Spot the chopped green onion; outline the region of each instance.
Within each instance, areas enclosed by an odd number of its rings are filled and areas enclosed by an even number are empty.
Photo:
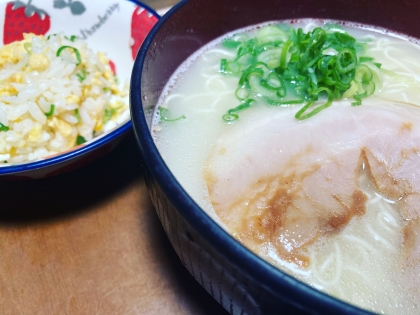
[[[354,96],[358,90],[358,85],[353,79],[350,84],[350,85],[349,89],[345,91],[342,95],[343,98],[349,98]]]
[[[229,112],[226,113],[231,114],[240,111],[241,111],[250,107],[253,102],[255,102],[256,101],[252,99],[248,99],[248,100],[234,108],[227,111]]]
[[[229,49],[235,49],[239,47],[242,43],[241,41],[237,41],[230,39],[226,39],[222,41],[222,46]]]
[[[299,99],[281,100],[274,100],[267,98],[265,98],[265,100],[269,105],[278,106],[284,106],[296,104],[301,104],[305,102],[304,99]]]
[[[264,83],[264,86],[271,89],[277,90],[284,86],[284,83],[282,79],[277,73],[273,72],[271,72],[267,77]]]
[[[282,78],[277,74],[273,72],[269,73],[264,80],[265,72],[260,68],[251,69],[248,73],[243,72],[246,76],[239,81],[244,80],[244,85],[250,88],[248,89],[255,94],[255,96],[276,100],[280,100],[282,98],[286,95],[286,87],[284,82]]]
[[[50,36],[57,36],[57,34],[51,34],[47,36],[47,40],[48,40],[52,37]]]
[[[279,57],[281,53],[281,47],[278,47],[274,46],[272,47],[265,47],[261,52],[257,47],[257,60],[265,64],[268,69],[274,69],[280,66],[280,59]]]
[[[339,45],[345,47],[353,47],[356,45],[356,41],[355,38],[354,38],[345,32],[334,32],[333,35]]]
[[[79,38],[75,35],[73,35],[69,38],[66,36],[64,36],[64,38],[72,42],[74,42]]]
[[[357,94],[355,95],[354,96],[355,101],[350,104],[353,106],[359,106],[363,103],[361,103],[361,99]]]
[[[240,100],[244,100],[248,98],[250,92],[249,91],[249,90],[244,87],[239,87],[236,91],[235,93],[236,97]]]
[[[103,91],[106,92],[110,91],[110,88],[109,87],[105,87],[104,86]]]
[[[45,116],[49,117],[53,115],[55,107],[55,106],[56,105],[52,104],[51,103],[49,112],[45,113]]]
[[[355,78],[354,78],[356,82],[361,83],[367,83],[371,81],[373,76],[372,72],[369,67],[363,64],[360,64],[356,69]]]
[[[257,34],[257,39],[259,43],[264,43],[276,41],[280,42],[284,42],[287,38],[285,32],[276,26],[272,25],[267,26],[259,29],[258,33]]]
[[[280,58],[280,66],[279,66],[282,71],[284,71],[286,68],[287,62],[287,56],[290,49],[293,44],[294,43],[290,40],[288,40],[283,46]]]
[[[375,59],[371,57],[362,56],[360,57],[359,58],[359,62],[363,62],[372,61]]]
[[[373,81],[367,82],[369,83],[359,85],[359,91],[358,89],[359,96],[363,94],[363,95],[367,95],[362,97],[366,97],[372,95],[375,91],[376,88],[374,83]]]
[[[241,68],[240,64],[235,61],[228,62],[226,59],[222,59],[221,61],[220,68],[220,72],[226,74],[237,74],[240,72],[240,68]]]
[[[239,119],[239,116],[236,114],[226,114],[222,116],[223,120],[227,123],[230,124],[234,122]]]
[[[165,108],[161,107],[158,108],[158,109],[160,117],[160,120],[164,121],[171,122],[177,121],[182,119],[186,119],[185,115],[183,115],[177,118],[173,119],[171,119],[166,116],[165,117],[165,113],[169,112],[169,110]]]
[[[355,69],[357,62],[357,58],[355,53],[351,50],[347,48],[345,48],[340,51],[337,55],[337,60],[336,67],[339,73],[343,74]]]
[[[317,96],[318,94],[322,92],[326,92],[328,97],[326,102],[323,104],[316,107],[310,112],[308,114],[304,115],[303,114],[314,102],[317,99],[315,98],[310,101],[300,110],[296,113],[295,118],[302,120],[309,118],[320,112],[322,110],[328,107],[332,104],[333,99],[333,95],[331,91],[327,88],[319,88],[319,89],[313,92],[313,94]]]
[[[230,49],[236,49],[236,56],[233,60],[221,59],[220,72],[226,75],[233,75],[239,77],[238,87],[235,92],[236,97],[242,101],[249,98],[259,98],[265,101],[268,105],[287,106],[294,104],[305,104],[296,115],[296,119],[307,119],[318,113],[332,104],[333,99],[353,98],[356,104],[361,104],[361,99],[369,96],[382,87],[382,74],[378,69],[382,66],[374,62],[373,58],[364,54],[368,44],[358,42],[338,25],[330,24],[323,28],[318,27],[306,33],[301,28],[296,31],[292,27],[285,25],[276,26],[272,25],[260,29],[255,38],[241,38],[237,35],[238,40],[233,38],[224,41],[224,45]],[[227,123],[231,123],[240,117],[228,112],[223,118]],[[327,95],[327,100],[323,105],[315,104],[319,94]]]
[[[286,95],[286,89],[284,87],[280,87],[276,92],[276,96],[279,98],[284,98]]]
[[[0,132],[3,131],[8,131],[9,129],[9,127],[1,123],[0,124]]]
[[[76,144],[77,146],[82,144],[86,142],[87,142],[85,138],[82,136],[78,135],[76,139]]]
[[[226,71],[227,65],[227,59],[221,59],[220,70],[220,72],[225,73],[226,73],[227,69]]]
[[[82,121],[81,117],[79,113],[79,111],[76,107],[74,114],[75,112],[75,116],[78,122],[79,123],[83,122]]]
[[[60,56],[61,52],[66,49],[72,49],[75,55],[77,60],[76,65],[77,66],[81,64],[82,62],[81,56],[79,50],[74,47],[70,46],[61,46],[57,51],[56,55],[57,57]]]
[[[250,105],[256,101],[253,99],[248,99],[243,103],[234,108],[228,110],[226,114],[222,117],[225,122],[227,123],[231,123],[239,119],[239,115],[235,113],[242,111],[252,106]]]
[[[105,123],[109,121],[115,113],[116,113],[117,109],[111,108],[105,108],[103,119],[104,124]]]
[[[85,68],[84,67],[81,71],[81,73],[76,74],[77,78],[78,76],[79,82],[83,82],[86,79],[87,75]]]
[[[30,54],[32,53],[32,44],[28,42],[26,44],[25,42],[23,46],[25,50],[28,54]]]

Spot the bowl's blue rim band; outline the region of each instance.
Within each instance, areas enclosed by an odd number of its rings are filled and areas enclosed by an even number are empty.
[[[17,175],[18,173],[22,173],[47,167],[62,163],[62,162],[71,160],[94,150],[98,148],[128,131],[132,128],[132,124],[131,119],[129,121],[118,127],[114,130],[108,133],[102,137],[86,145],[63,154],[60,154],[51,158],[47,158],[43,160],[19,164],[6,165],[0,167],[0,180],[2,175]],[[155,16],[159,19],[160,15],[147,5],[137,0],[127,0],[128,2],[132,2],[135,4],[144,8]]]
[[[56,156],[42,160],[21,164],[17,164],[8,166],[0,167],[0,175],[13,175],[33,170],[39,169],[58,164],[62,162],[70,160],[76,158],[96,149],[107,143],[111,140],[123,134],[127,131],[131,129],[132,125],[130,120],[116,129],[96,140],[95,140],[87,145],[63,154],[60,154]]]
[[[126,1],[132,2],[138,6],[140,6],[144,8],[149,12],[156,16],[159,19],[162,17],[153,9],[147,5],[141,2],[142,1],[134,0],[128,0]]]
[[[165,14],[154,26],[146,38],[139,52],[134,65],[130,88],[130,101],[132,120],[137,123],[134,130],[143,154],[144,162],[154,178],[176,208],[192,229],[199,233],[208,244],[216,249],[236,266],[247,273],[256,281],[264,280],[270,289],[281,291],[287,290],[293,295],[302,299],[310,299],[315,306],[318,298],[322,305],[328,306],[328,312],[339,311],[343,314],[374,314],[332,297],[309,286],[278,269],[256,255],[238,242],[209,217],[190,197],[172,174],[160,154],[150,134],[143,110],[142,101],[139,88],[132,88],[141,86],[141,74],[148,49],[157,32],[169,17],[190,0],[182,0]],[[140,105],[138,110],[133,110],[131,103],[136,103]],[[284,283],[280,285],[279,279]]]

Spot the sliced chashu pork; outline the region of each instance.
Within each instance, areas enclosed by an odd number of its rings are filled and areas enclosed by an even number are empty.
[[[372,179],[380,193],[399,202],[400,213],[408,222],[406,228],[406,248],[420,242],[417,238],[418,232],[412,230],[420,214],[420,108],[412,105],[391,103],[382,101],[376,102],[365,100],[362,106],[354,107],[345,101],[337,103],[308,120],[298,122],[293,114],[296,109],[284,109],[281,113],[249,125],[240,131],[234,131],[223,136],[214,147],[207,161],[204,173],[210,197],[216,212],[232,234],[247,246],[256,251],[268,242],[275,247],[282,258],[304,266],[309,261],[304,248],[322,235],[337,232],[347,224],[352,217],[363,215],[367,198],[357,186],[360,168],[364,165],[370,170]],[[407,252],[418,252],[409,248]]]

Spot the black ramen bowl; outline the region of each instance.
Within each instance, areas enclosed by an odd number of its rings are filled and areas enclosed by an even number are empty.
[[[130,96],[131,108],[134,129],[144,160],[146,182],[154,205],[165,230],[180,259],[195,279],[231,314],[371,314],[371,313],[332,297],[308,286],[267,263],[248,250],[216,224],[192,199],[174,177],[158,152],[150,133],[153,110],[164,87],[171,75],[184,60],[202,46],[226,33],[247,26],[273,20],[290,20],[307,18],[340,20],[372,25],[415,37],[420,39],[420,2],[412,0],[400,2],[389,0],[256,0],[192,0],[179,3],[158,22],[147,37],[136,59],[132,76]]]

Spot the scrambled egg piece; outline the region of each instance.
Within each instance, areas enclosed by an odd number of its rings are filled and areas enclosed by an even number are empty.
[[[72,126],[68,123],[56,117],[51,117],[53,118],[49,120],[47,124],[52,128],[60,133],[63,137],[67,137],[71,135],[72,133]]]
[[[30,56],[29,61],[29,67],[34,70],[41,72],[45,70],[49,67],[50,63],[48,57],[43,54],[32,53]]]
[[[36,124],[35,127],[32,128],[27,137],[27,140],[32,142],[36,142],[37,141],[41,138],[42,130],[42,125],[38,124]]]
[[[69,104],[79,104],[81,100],[78,96],[74,95],[72,95],[66,98],[66,103]]]
[[[25,49],[31,42],[32,38],[37,35],[31,34],[24,34],[24,40],[11,43],[0,48],[0,67],[2,67],[6,64],[14,64],[20,61],[24,58],[25,53],[27,53],[27,48]],[[42,38],[44,36],[39,36]]]

